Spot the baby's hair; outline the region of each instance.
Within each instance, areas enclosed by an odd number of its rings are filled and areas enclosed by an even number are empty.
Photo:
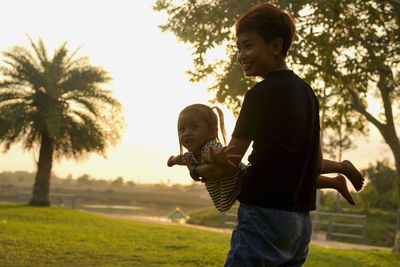
[[[254,6],[248,11],[241,15],[236,24],[236,35],[244,32],[255,31],[263,38],[265,43],[268,43],[274,39],[280,37],[283,41],[281,53],[286,57],[289,49],[293,41],[296,31],[295,25],[293,20],[290,16],[280,9],[270,4],[263,3],[265,4],[258,4]]]
[[[216,133],[216,140],[220,142],[219,138],[218,137],[218,123],[220,127],[220,128],[224,143],[225,146],[227,141],[226,138],[226,134],[224,122],[224,118],[222,110],[216,106],[212,107],[202,104],[193,104],[184,108],[180,113],[180,115],[186,112],[194,112],[198,114],[205,121],[208,128]],[[179,141],[180,151],[180,155],[183,155],[183,146]],[[179,129],[179,119],[178,121],[178,131]],[[215,109],[217,113],[214,112]],[[219,123],[218,122],[219,119]]]

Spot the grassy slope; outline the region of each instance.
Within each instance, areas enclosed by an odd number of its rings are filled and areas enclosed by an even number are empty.
[[[0,203],[0,266],[151,266],[222,266],[229,246],[229,235],[176,226],[145,223],[104,217],[55,207],[47,208],[30,207],[23,205]],[[400,255],[389,252],[375,251],[329,249],[311,245],[310,256],[305,266],[400,266]]]
[[[227,227],[227,225],[223,225],[223,217],[213,205],[209,198],[203,198],[208,195],[204,187],[191,186],[179,187],[173,187],[157,185],[138,185],[134,187],[128,187],[92,186],[88,185],[79,187],[78,185],[53,185],[50,192],[55,193],[74,194],[76,197],[75,208],[98,212],[128,215],[153,216],[165,217],[177,207],[178,207],[192,218],[189,223],[215,227]],[[367,237],[366,244],[370,245],[379,246],[392,247],[394,243],[396,224],[396,212],[390,212],[372,209],[367,211],[342,203],[343,211],[346,213],[367,214]],[[0,194],[0,200],[9,201],[15,201],[16,197],[15,191],[20,191],[27,192],[26,198],[20,199],[26,202],[30,199],[32,186],[23,185],[15,185],[1,186],[4,190]],[[139,209],[91,208],[84,206],[88,204],[119,205],[126,205],[139,207]],[[362,229],[358,229],[345,227],[334,227],[333,232],[339,232],[357,234],[362,234]],[[361,243],[364,241],[360,239],[338,237],[332,237],[333,240],[354,243]],[[334,218],[334,221],[346,222],[360,224],[361,220],[338,218]],[[321,206],[321,211],[334,211],[326,205]],[[71,203],[68,200],[64,202],[65,207],[71,207]],[[53,204],[58,204],[57,199],[53,199]],[[323,219],[326,223],[328,218],[325,216]],[[226,219],[234,220],[233,216]],[[235,210],[231,210],[232,214],[237,212]],[[325,228],[321,225],[321,229]]]

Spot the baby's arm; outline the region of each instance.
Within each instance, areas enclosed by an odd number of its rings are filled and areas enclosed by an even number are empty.
[[[184,158],[182,157],[184,156],[179,155],[175,156],[174,155],[170,156],[170,157],[167,162],[167,166],[170,167],[174,166],[175,165],[187,165],[187,164]]]
[[[207,159],[207,163],[216,164],[227,164],[231,166],[236,168],[238,165],[233,162],[237,159],[241,160],[243,156],[239,155],[229,154],[230,151],[234,149],[233,145],[228,147],[226,146],[220,149],[216,148],[210,147],[210,150],[208,151],[206,159]]]
[[[233,138],[232,139],[228,146],[223,148],[218,151],[210,150],[211,158],[211,164],[207,164],[196,167],[195,170],[200,177],[206,178],[213,179],[231,176],[235,171],[242,158],[250,144],[252,140]]]

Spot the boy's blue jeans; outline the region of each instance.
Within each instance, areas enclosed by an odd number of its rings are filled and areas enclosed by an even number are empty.
[[[309,212],[296,212],[283,210],[263,208],[255,206],[240,204],[237,216],[237,225],[232,233],[231,242],[231,246],[226,259],[225,266],[241,267],[250,266],[301,266],[305,261],[308,253],[308,249],[312,228]]]

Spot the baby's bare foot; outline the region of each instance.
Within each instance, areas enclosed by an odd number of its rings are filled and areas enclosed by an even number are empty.
[[[348,189],[345,177],[342,175],[338,175],[335,179],[337,180],[337,184],[338,184],[337,188],[336,188],[342,196],[346,199],[349,204],[354,205],[355,205],[354,199],[353,198]]]
[[[342,163],[344,167],[344,169],[343,173],[350,181],[356,190],[359,191],[362,189],[364,182],[364,178],[363,176],[351,162],[347,160],[343,160]]]

